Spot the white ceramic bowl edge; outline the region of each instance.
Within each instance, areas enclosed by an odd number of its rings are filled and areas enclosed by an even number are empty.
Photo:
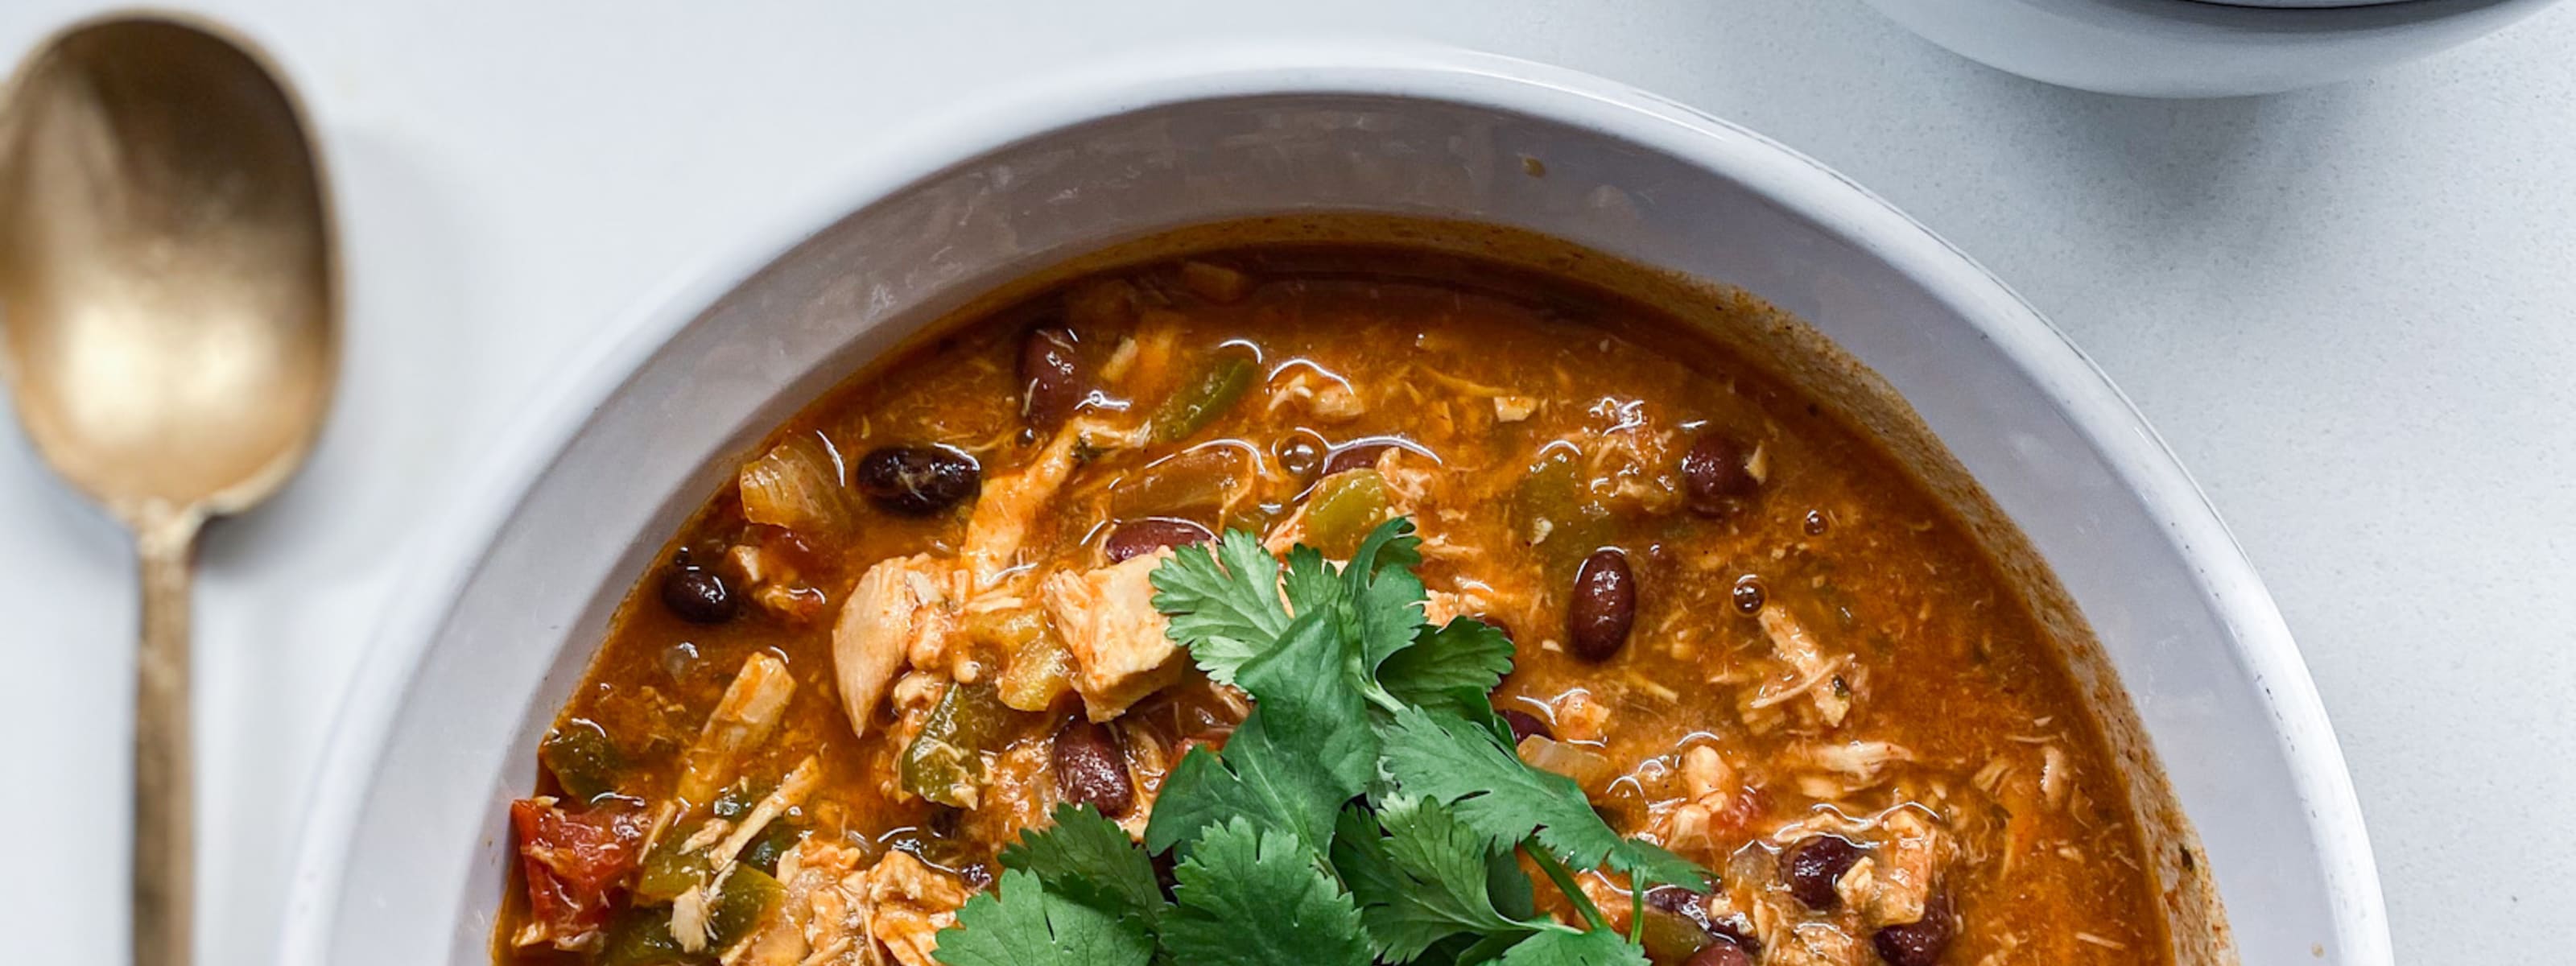
[[[314,790],[283,938],[287,964],[341,962],[368,941],[388,946],[377,962],[478,962],[471,911],[496,901],[489,868],[496,800],[526,759],[514,743],[551,710],[594,641],[603,597],[613,605],[638,540],[656,540],[678,493],[694,504],[703,461],[799,401],[796,387],[888,340],[933,307],[921,293],[958,291],[1072,250],[1042,247],[969,270],[924,261],[920,272],[844,293],[795,259],[831,258],[849,225],[899,199],[941,198],[942,186],[1003,171],[1042,176],[1044,144],[1069,130],[1134,135],[1117,121],[1151,115],[1176,125],[1240,120],[1213,107],[1309,97],[1319,104],[1417,104],[1436,124],[1492,116],[1499,135],[1586,141],[1611,159],[1635,153],[1656,177],[1701,173],[1748,224],[1769,217],[1858,275],[1877,270],[1990,345],[1993,372],[2020,380],[2064,415],[2055,456],[2098,476],[2093,492],[2134,494],[2142,550],[2172,562],[2175,598],[2201,601],[2211,627],[2175,647],[2220,648],[2203,674],[2233,670],[2261,691],[2259,747],[2239,750],[2246,759],[2274,763],[2297,840],[2260,853],[2226,833],[2223,796],[2177,772],[2177,787],[2201,824],[2224,890],[2260,917],[2237,925],[2249,959],[2304,962],[2311,942],[2333,962],[2378,966],[2390,960],[2376,877],[2340,753],[2284,624],[2206,502],[2117,392],[2024,302],[1935,236],[1821,166],[1739,129],[1595,78],[1456,50],[1337,48],[1204,51],[1164,61],[1118,65],[980,110],[962,110],[876,140],[893,146],[837,190],[778,219],[779,228],[658,296],[594,349],[582,375],[563,383],[505,447],[408,582],[420,591],[389,617],[352,691]],[[545,590],[578,606],[493,589],[519,526],[536,526],[602,445],[632,440],[640,410],[682,392],[724,393],[721,424],[650,436],[672,464],[596,501],[598,518],[573,521],[617,535]],[[722,331],[752,325],[752,289],[866,299],[888,294],[918,301],[872,316],[855,303],[776,324],[809,355],[737,364],[679,351],[732,348]],[[1788,277],[1746,287],[1822,323],[1868,292]],[[499,662],[519,661],[470,715],[423,710],[423,696]],[[492,649],[499,625],[470,618],[524,607],[533,657]],[[1875,366],[1918,350],[1898,333],[1849,341]],[[1940,431],[1939,406],[1973,407],[1991,402],[1929,386],[1927,416]],[[396,910],[381,880],[397,873],[418,886],[416,907]],[[393,855],[381,829],[422,829],[430,840]],[[2154,653],[2140,651],[2132,686],[2158,688]],[[2190,718],[2193,708],[2150,707],[2148,689],[2139,709],[2150,722]],[[2097,609],[2078,570],[2068,581],[2091,614]],[[681,377],[712,372],[727,388],[709,389]],[[818,229],[816,212],[862,212]],[[1617,237],[1575,240],[1616,251]],[[829,326],[865,315],[856,333]],[[950,211],[961,225],[990,214]],[[444,792],[418,786],[434,771]],[[1970,448],[1963,460],[2002,459]],[[2178,725],[2157,740],[2187,740]]]

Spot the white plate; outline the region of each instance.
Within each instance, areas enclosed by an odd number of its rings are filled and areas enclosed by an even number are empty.
[[[2538,11],[2554,0],[2410,0],[2366,3],[2350,0],[1870,0],[1882,13],[1945,48],[1986,65],[2050,83],[2099,92],[2156,97],[2215,97],[2273,93],[2354,79],[2473,40]]]
[[[1637,262],[1738,285],[1806,319],[1894,385],[2044,556],[2097,632],[2206,847],[2206,865],[2239,919],[2235,939],[2248,962],[2386,964],[2391,958],[2371,855],[2338,747],[2286,628],[2234,542],[2164,448],[2099,372],[2007,288],[1902,213],[1811,161],[1739,128],[1595,78],[1460,51],[1218,49],[1050,81],[1024,97],[909,130],[877,132],[881,158],[792,224],[655,300],[531,415],[410,581],[409,606],[388,616],[326,757],[299,852],[283,946],[288,964],[482,964],[510,853],[504,805],[534,781],[533,747],[582,670],[623,591],[725,470],[712,462],[747,446],[822,388],[967,297],[1066,257],[1165,228],[1230,216],[1331,209],[1468,218],[1540,231]],[[1545,159],[1547,177],[1524,174],[1521,156]]]

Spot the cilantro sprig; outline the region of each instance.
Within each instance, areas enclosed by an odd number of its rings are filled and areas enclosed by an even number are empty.
[[[1644,966],[1636,935],[1619,936],[1573,879],[1576,870],[1606,867],[1628,878],[1632,909],[1653,884],[1707,885],[1705,871],[1649,843],[1620,836],[1596,813],[1574,781],[1524,764],[1485,695],[1511,670],[1511,642],[1486,624],[1461,618],[1436,627],[1424,619],[1419,544],[1407,520],[1382,524],[1338,567],[1304,545],[1277,559],[1250,533],[1231,531],[1212,546],[1184,548],[1152,574],[1156,606],[1205,674],[1250,693],[1255,707],[1218,752],[1194,747],[1167,776],[1140,845],[1087,805],[1059,807],[1052,826],[1030,831],[1002,853],[999,889],[972,899],[940,937],[939,958],[952,966],[1051,964],[1266,966],[1294,964],[1500,964],[1504,966]],[[1525,857],[1578,912],[1580,925],[1537,914]],[[1156,882],[1151,855],[1174,859],[1170,889]]]

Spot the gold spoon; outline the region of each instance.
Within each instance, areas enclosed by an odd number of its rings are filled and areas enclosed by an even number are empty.
[[[142,608],[136,703],[133,953],[138,966],[183,966],[190,961],[193,865],[188,610],[193,540],[208,517],[244,510],[275,490],[301,461],[322,419],[335,377],[339,313],[334,246],[320,179],[296,104],[259,57],[201,27],[156,17],[130,17],[79,24],[43,45],[13,80],[0,121],[0,364],[29,439],[60,475],[122,521],[138,539]]]

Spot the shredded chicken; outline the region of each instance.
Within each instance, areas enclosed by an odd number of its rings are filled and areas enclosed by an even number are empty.
[[[1758,612],[1758,621],[1778,656],[1794,668],[1797,678],[1787,684],[1766,683],[1749,705],[1756,709],[1771,707],[1802,695],[1807,695],[1827,725],[1840,725],[1852,708],[1851,696],[1837,673],[1847,664],[1847,655],[1828,656],[1812,634],[1783,606],[1765,606]]]
[[[783,661],[768,653],[756,653],[747,658],[684,758],[684,770],[678,786],[677,798],[692,803],[706,803],[733,778],[743,752],[764,743],[777,724],[796,686]]]
[[[1109,721],[1138,700],[1176,681],[1186,666],[1179,647],[1167,638],[1167,619],[1154,608],[1150,573],[1172,553],[1164,550],[1082,573],[1059,572],[1048,576],[1039,587],[1039,598],[1077,666],[1072,683],[1092,721]]]
[[[1658,807],[1650,815],[1645,831],[1669,847],[1680,849],[1712,848],[1739,833],[1757,810],[1758,802],[1735,768],[1727,763],[1714,745],[1695,744],[1681,752],[1679,771],[1687,795],[1667,808]]]
[[[866,875],[864,898],[868,905],[869,935],[891,952],[895,959],[907,966],[935,966],[936,934],[954,923],[956,912],[970,895],[964,883],[931,868],[903,851],[888,852]]]
[[[1457,617],[1474,616],[1473,604],[1464,594],[1434,589],[1427,591],[1423,610],[1427,622],[1435,626],[1444,625]]]
[[[853,937],[865,934],[864,924],[851,914],[858,904],[853,902],[863,880],[857,868],[862,855],[855,849],[814,837],[780,857],[777,876],[783,891],[779,915],[738,947],[732,966],[801,966],[806,963],[835,964],[851,961],[844,956],[854,948]]]
[[[1133,445],[1141,439],[1141,430],[1117,430],[1092,419],[1075,419],[1059,429],[1043,451],[1029,465],[1017,473],[987,480],[971,512],[961,554],[970,578],[969,593],[979,593],[1002,584],[1019,565],[1018,555],[1030,526],[1081,461],[1082,448],[1107,449]]]
[[[1780,755],[1783,763],[1802,770],[1798,777],[1799,789],[1812,797],[1830,800],[1875,786],[1884,779],[1886,768],[1893,763],[1913,760],[1912,751],[1887,741],[1849,741],[1845,742],[1804,742],[1791,745]]]
[[[1266,409],[1273,412],[1291,404],[1300,405],[1315,418],[1326,423],[1345,423],[1365,414],[1366,406],[1344,378],[1306,363],[1272,385]]]
[[[707,946],[709,921],[708,896],[706,886],[702,884],[692,886],[673,899],[669,921],[669,929],[673,938],[683,951],[694,953],[703,951]]]
[[[780,780],[778,787],[760,801],[749,815],[723,839],[722,843],[711,856],[714,860],[714,871],[720,874],[730,868],[740,854],[770,823],[801,802],[819,784],[821,773],[818,759],[810,754]]]
[[[1769,938],[1763,961],[1766,966],[1862,966],[1873,958],[1861,941],[1828,922],[1799,922],[1782,935]]]
[[[2054,743],[2043,747],[2042,768],[2040,774],[2040,788],[2043,796],[2052,808],[2063,808],[2071,786],[2070,769],[2071,765],[2065,753]]]
[[[1887,837],[1880,843],[1872,857],[1854,866],[1852,873],[1862,873],[1862,865],[1870,866],[1867,876],[1847,890],[1838,882],[1836,887],[1848,904],[1859,910],[1873,926],[1914,922],[1923,918],[1939,865],[1944,861],[1949,846],[1946,835],[1918,808],[1900,808],[1888,814],[1880,824]]]

